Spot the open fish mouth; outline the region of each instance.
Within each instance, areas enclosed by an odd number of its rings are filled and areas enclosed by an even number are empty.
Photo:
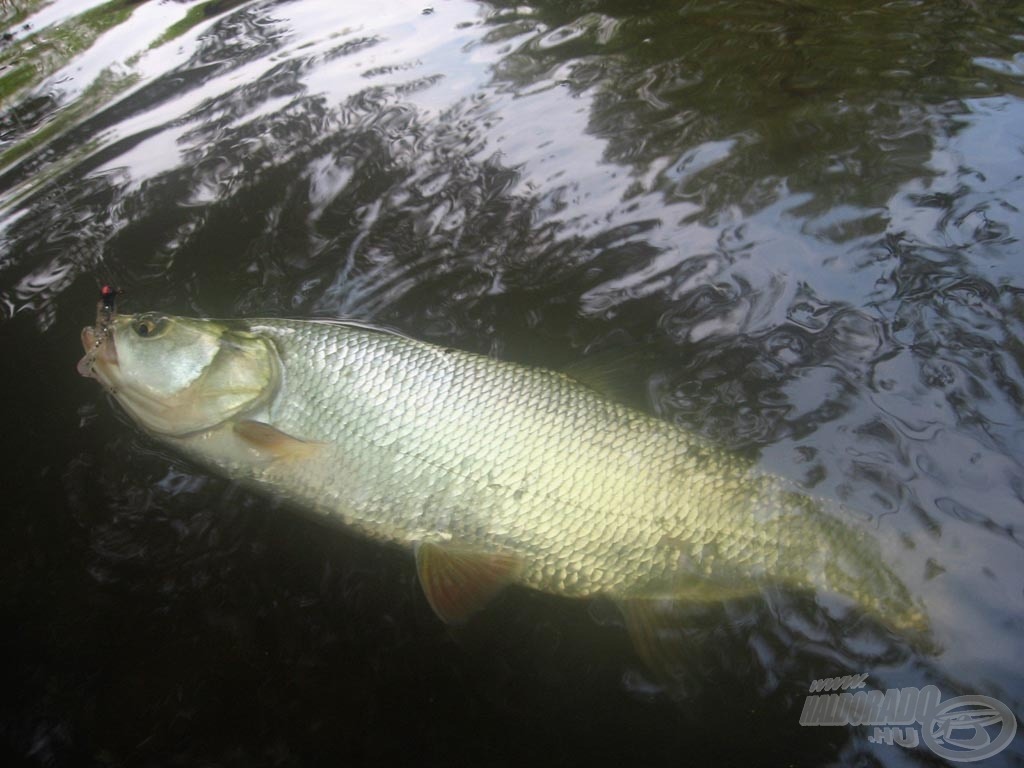
[[[81,339],[85,353],[76,366],[79,374],[85,377],[98,379],[109,378],[109,370],[118,365],[118,360],[113,331],[108,324],[101,321],[95,326],[87,326],[82,329]]]

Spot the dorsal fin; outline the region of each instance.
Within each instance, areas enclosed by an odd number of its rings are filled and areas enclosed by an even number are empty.
[[[562,372],[570,378],[611,399],[626,403],[633,404],[640,398],[644,376],[643,371],[649,361],[648,356],[638,350],[607,349],[579,359],[562,368]]]

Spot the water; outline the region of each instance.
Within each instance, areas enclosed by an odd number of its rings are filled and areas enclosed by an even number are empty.
[[[868,672],[870,689],[936,685],[945,697],[982,693],[1022,713],[1024,689],[1019,640],[1024,623],[1024,260],[1024,6],[1018,3],[916,2],[377,2],[111,2],[84,12],[84,2],[4,5],[10,36],[0,49],[0,349],[5,360],[0,588],[4,651],[0,730],[7,759],[41,765],[304,765],[400,762],[865,765],[935,764],[931,751],[870,743],[871,727],[799,725],[812,679]],[[441,343],[555,368],[599,352],[655,360],[628,382],[644,407],[741,452],[826,498],[875,531],[894,567],[929,608],[938,643],[928,650],[872,628],[827,597],[778,594],[693,611],[684,628],[693,667],[682,680],[655,681],[635,657],[613,611],[512,590],[461,632],[442,627],[421,597],[408,556],[323,527],[162,452],[73,371],[101,281],[124,287],[123,307],[205,315],[352,316]],[[1021,764],[1020,737],[985,765]]]

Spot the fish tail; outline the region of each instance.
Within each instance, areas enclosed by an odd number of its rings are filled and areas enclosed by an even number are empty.
[[[790,546],[798,550],[787,557],[788,581],[820,591],[835,594],[853,601],[860,610],[885,626],[909,638],[923,638],[928,635],[930,624],[924,606],[919,603],[885,558],[877,540],[864,531],[815,508],[811,515],[813,535],[804,535]]]

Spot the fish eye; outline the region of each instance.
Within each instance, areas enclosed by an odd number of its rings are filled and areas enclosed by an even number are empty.
[[[166,318],[154,315],[143,315],[136,319],[132,325],[133,329],[138,336],[144,338],[153,338],[162,334],[167,326]]]

